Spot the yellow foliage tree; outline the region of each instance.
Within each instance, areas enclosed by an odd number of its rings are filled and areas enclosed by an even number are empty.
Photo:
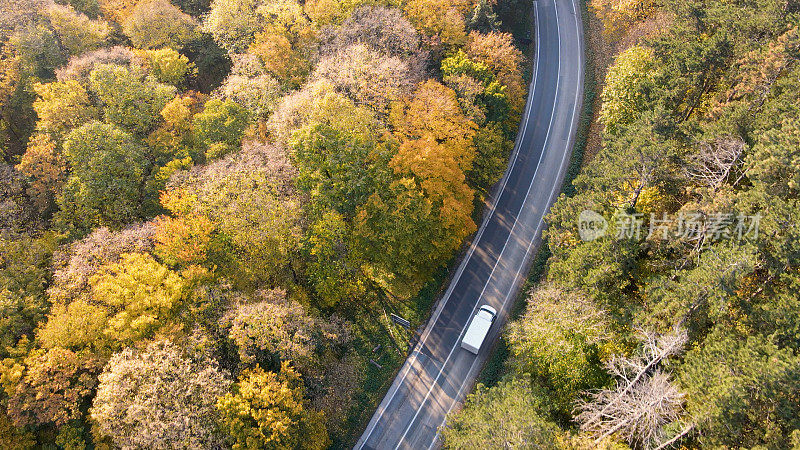
[[[322,418],[321,413],[308,409],[300,376],[288,363],[282,362],[279,373],[268,372],[258,367],[244,372],[231,392],[219,399],[216,406],[221,416],[221,428],[233,441],[232,449],[322,449],[327,448],[330,443]]]
[[[394,128],[395,134],[402,140],[410,140],[425,139],[439,144],[450,151],[455,162],[462,171],[470,170],[475,154],[473,142],[477,127],[475,123],[465,116],[459,105],[456,93],[451,89],[433,80],[428,80],[420,85],[413,98],[408,101],[393,103],[390,115],[390,121]]]
[[[190,214],[177,217],[162,216],[156,219],[155,252],[164,262],[170,265],[185,266],[193,264],[201,264],[206,261],[208,248],[214,228],[213,223],[205,216],[198,214]]]
[[[446,47],[454,47],[463,45],[466,41],[467,37],[464,15],[474,6],[474,2],[467,0],[410,0],[405,3],[404,9],[409,19],[420,32],[428,36],[438,38]]]
[[[183,278],[158,262],[150,254],[135,253],[122,255],[121,260],[102,267],[99,272],[89,279],[94,298],[112,311],[104,334],[115,340],[129,343],[145,337],[152,337],[157,331],[164,331],[173,325],[177,310],[186,294],[186,283]]]
[[[495,75],[500,83],[506,87],[506,92],[511,110],[511,119],[516,119],[524,107],[524,98],[526,91],[522,74],[523,54],[513,43],[513,36],[508,33],[493,32],[486,34],[471,32],[465,49],[467,54],[470,58],[487,66]]]
[[[659,0],[591,0],[589,7],[597,16],[602,21],[604,28],[604,33],[613,38],[617,38],[638,21],[643,20],[655,12],[660,5]]]
[[[294,0],[270,0],[260,5],[256,11],[264,24],[262,31],[256,34],[255,41],[250,47],[249,52],[258,56],[267,72],[290,85],[298,86],[306,76],[310,67],[308,58],[316,33],[313,25],[304,12],[302,6]]]

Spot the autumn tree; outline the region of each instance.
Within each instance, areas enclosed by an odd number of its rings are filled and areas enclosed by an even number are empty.
[[[37,134],[30,139],[26,153],[22,157],[17,168],[20,172],[31,178],[31,182],[29,190],[31,194],[36,200],[37,206],[40,211],[45,211],[54,201],[60,193],[67,176],[66,158],[47,134]]]
[[[522,74],[522,65],[524,58],[522,52],[514,45],[513,38],[509,33],[491,32],[487,34],[481,34],[474,31],[469,34],[465,52],[470,58],[486,66],[495,75],[496,79],[506,90],[507,102],[510,109],[510,118],[516,120],[518,115],[522,112],[526,90]]]
[[[644,19],[656,12],[660,5],[658,1],[652,0],[591,0],[590,7],[598,16],[603,23],[604,33],[612,37],[617,38],[635,23]]]
[[[161,111],[162,123],[147,136],[147,143],[157,168],[154,172],[151,190],[161,191],[171,175],[178,170],[190,168],[194,162],[200,162],[204,160],[204,149],[199,148],[193,122],[194,117],[202,110],[202,103],[204,96],[189,92],[185,95],[176,97],[167,103]]]
[[[212,0],[210,10],[203,21],[203,30],[213,35],[216,42],[231,54],[245,53],[254,40],[255,34],[259,31],[261,23],[256,11],[261,3],[259,0]]]
[[[356,228],[362,254],[373,261],[373,277],[400,297],[405,297],[417,291],[435,269],[446,260],[468,234],[474,231],[475,225],[471,218],[473,192],[465,182],[465,171],[470,169],[474,156],[473,139],[476,125],[464,116],[460,109],[454,91],[431,80],[420,85],[413,98],[393,104],[390,118],[400,145],[389,164],[397,178],[379,192],[374,193],[356,215]]]
[[[293,185],[292,178],[295,173],[283,148],[250,142],[239,152],[217,160],[200,169],[175,177],[168,188],[196,195],[196,212],[207,216],[227,239],[212,261],[224,275],[232,277],[238,287],[251,287],[270,280],[276,281],[290,277],[300,233],[301,208],[302,202]]]
[[[468,170],[474,157],[474,149],[471,144],[475,133],[476,125],[464,115],[460,108],[454,91],[432,79],[420,84],[411,99],[395,103],[392,107],[390,119],[397,136],[404,140],[429,139],[447,147],[453,152],[458,167],[462,170]]]
[[[108,312],[106,308],[83,299],[77,299],[67,304],[60,303],[53,305],[44,324],[37,332],[37,337],[43,348],[47,349],[58,348],[63,348],[75,351],[80,351],[86,349],[101,349],[113,340],[104,333],[108,325]]]
[[[425,71],[427,63],[428,53],[423,46],[422,39],[400,9],[385,7],[366,6],[357,8],[340,26],[329,26],[322,29],[318,37],[317,52],[318,58],[339,53],[356,44],[364,45],[380,53],[399,58],[408,64],[412,73],[421,73]]]
[[[420,32],[436,39],[447,47],[455,47],[465,44],[467,39],[465,15],[471,7],[471,2],[464,0],[438,0],[434,1],[422,0],[411,0],[404,5],[404,10],[409,19]]]
[[[413,73],[407,63],[401,59],[376,52],[361,44],[356,44],[337,53],[322,59],[315,67],[311,75],[311,80],[323,79],[329,81],[339,91],[353,99],[356,104],[366,106],[380,113],[387,113],[389,103],[409,95],[417,82],[421,81],[423,73]]]
[[[8,414],[17,426],[36,425],[49,425],[61,426],[71,421],[80,419],[92,396],[97,385],[97,377],[103,366],[103,360],[86,352],[76,352],[57,347],[46,350],[34,350],[25,360],[25,370],[12,392],[8,392]]]
[[[155,50],[147,50],[139,52],[146,62],[146,65],[149,71],[157,81],[180,88],[185,86],[187,82],[196,72],[196,67],[187,57],[170,48],[163,48]]]
[[[198,24],[194,19],[166,0],[146,0],[137,3],[123,24],[123,30],[136,48],[145,49],[159,49],[167,47],[180,51],[187,43],[196,38]]]
[[[51,25],[58,36],[58,41],[68,55],[75,56],[101,47],[110,34],[110,27],[106,22],[98,20],[92,20],[77,11],[70,5],[65,6],[54,4],[47,8],[45,12]]]
[[[326,125],[339,131],[346,132],[362,137],[379,135],[385,129],[378,121],[374,112],[367,108],[356,105],[353,101],[336,91],[332,83],[322,80],[310,83],[300,90],[282,98],[266,126],[279,142],[288,143],[293,133],[304,126]]]
[[[227,76],[217,93],[221,98],[235,102],[245,107],[253,118],[260,121],[265,121],[275,109],[280,98],[282,91],[280,84],[274,77],[266,73],[262,64],[255,56],[246,54],[235,57],[231,73]]]
[[[222,324],[228,331],[228,337],[237,347],[241,367],[252,367],[256,365],[278,369],[281,361],[291,361],[294,367],[307,376],[319,375],[325,358],[325,348],[329,348],[349,341],[349,328],[336,320],[332,321],[314,317],[310,311],[295,301],[288,299],[285,291],[271,290],[258,293],[254,302],[239,304],[222,319]]]
[[[384,5],[392,3],[385,0],[310,0],[304,3],[304,11],[314,23],[320,26],[335,24],[340,24],[352,14],[355,9],[367,5]]]
[[[81,240],[73,242],[60,250],[54,258],[53,271],[53,280],[50,284],[47,292],[51,300],[55,303],[68,303],[79,297],[88,297],[91,289],[88,283],[90,278],[97,273],[100,268],[105,265],[118,262],[122,254],[131,253],[143,253],[150,252],[153,248],[153,236],[156,230],[151,222],[144,224],[134,224],[118,231],[112,231],[104,227],[98,228]]]
[[[230,383],[222,372],[212,363],[194,362],[182,355],[180,348],[168,341],[159,341],[148,345],[145,349],[137,350],[128,348],[111,357],[104,372],[99,376],[99,383],[91,410],[91,418],[97,422],[100,433],[111,438],[114,444],[121,447],[165,447],[180,442],[191,447],[212,447],[224,443],[223,438],[216,431],[216,412],[214,406],[218,398],[226,392]]]
[[[316,32],[313,25],[306,16],[301,5],[294,0],[266,0],[256,10],[263,26],[256,34],[248,52],[259,57],[266,71],[289,86],[298,86],[306,76],[310,67],[309,58],[313,41]]]
[[[192,264],[201,264],[206,261],[209,247],[214,229],[214,224],[205,216],[198,214],[184,214],[176,217],[160,216],[155,221],[156,232],[154,237],[155,245],[154,253],[165,263],[172,266],[186,266]]]
[[[88,52],[78,56],[71,57],[66,65],[60,68],[56,72],[56,76],[59,81],[64,82],[70,80],[74,80],[84,85],[88,85],[89,74],[97,67],[104,64],[109,64],[126,67],[131,66],[132,62],[136,59],[135,53],[130,49],[122,46],[113,46]]]
[[[36,126],[39,131],[51,134],[58,137],[63,137],[72,130],[98,117],[99,112],[92,102],[86,89],[78,82],[74,80],[69,80],[62,82],[54,82],[34,85],[38,97],[33,103],[33,107],[39,119]]]
[[[220,427],[233,442],[233,448],[248,448],[255,447],[273,449],[326,449],[330,442],[320,413],[310,409],[304,397],[304,388],[299,374],[287,363],[282,363],[279,373],[265,371],[259,367],[243,372],[238,383],[234,384],[232,391],[218,400],[216,407],[221,416]]]

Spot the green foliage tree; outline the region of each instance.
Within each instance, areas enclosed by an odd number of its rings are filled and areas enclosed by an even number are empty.
[[[764,446],[772,448],[788,448],[792,431],[799,428],[798,417],[797,387],[800,383],[800,360],[790,349],[780,349],[765,336],[758,334],[744,336],[718,327],[706,336],[702,346],[688,352],[681,368],[680,379],[688,393],[687,400],[689,413],[698,420],[698,425],[702,433],[699,438],[700,444],[712,446]]]
[[[557,448],[555,445],[562,432],[556,424],[548,419],[549,412],[546,397],[533,390],[528,382],[518,379],[509,379],[489,388],[479,383],[474,393],[468,395],[463,410],[449,415],[442,430],[443,447],[450,449],[504,448]]]
[[[233,101],[227,100],[211,99],[205,105],[203,111],[193,117],[193,128],[199,144],[205,149],[206,157],[210,159],[219,157],[238,149],[241,145],[244,132],[249,123],[249,115],[247,110]]]
[[[68,180],[58,201],[61,208],[60,218],[63,222],[81,228],[89,228],[100,225],[119,227],[132,221],[139,216],[142,198],[142,188],[148,168],[148,162],[144,150],[131,135],[111,125],[96,122],[92,122],[70,132],[64,144],[64,153],[72,169]]]
[[[44,20],[19,25],[11,36],[10,42],[19,58],[21,69],[26,73],[43,79],[52,78],[55,69],[66,63],[67,55],[63,48],[58,43],[58,35]]]
[[[296,131],[291,138],[291,144],[294,150],[291,155],[294,165],[298,170],[297,185],[309,194],[321,210],[332,209],[349,218],[354,215],[356,208],[364,204],[369,196],[388,181],[390,175],[387,170],[388,156],[391,151],[388,145],[363,139],[361,136],[321,123],[308,125]]]
[[[652,50],[641,46],[634,46],[619,54],[607,74],[602,94],[602,106],[600,114],[600,119],[606,127],[606,131],[613,134],[617,132],[619,126],[632,122],[637,115],[649,106],[647,93],[646,89],[650,88],[655,79],[656,61]]]
[[[366,260],[366,272],[374,281],[397,297],[408,298],[414,295],[430,278],[435,270],[449,258],[461,242],[456,233],[444,227],[435,206],[416,185],[413,180],[405,178],[392,182],[386,189],[372,195],[364,206],[357,213],[354,221],[356,242],[353,250]]]
[[[304,398],[304,391],[300,375],[287,363],[283,363],[278,373],[268,372],[258,367],[244,372],[234,386],[232,391],[219,399],[216,406],[221,416],[220,427],[232,439],[234,449],[266,448],[271,449],[326,449],[330,442],[320,413],[310,409]]]
[[[528,374],[552,389],[557,408],[564,413],[569,413],[573,402],[583,390],[601,387],[609,381],[602,367],[603,359],[608,358],[614,345],[614,334],[611,329],[612,324],[607,314],[596,306],[580,292],[567,290],[555,285],[544,285],[530,292],[527,309],[524,315],[509,326],[507,338],[519,374]]]
[[[340,215],[334,212],[327,212],[316,222],[309,227],[302,241],[302,251],[307,264],[305,273],[315,292],[321,301],[323,306],[334,306],[340,303],[348,304],[353,301],[363,297],[367,289],[367,283],[362,267],[363,261],[358,259],[353,250],[354,244],[352,234],[347,221]]]
[[[34,434],[25,428],[16,427],[7,415],[5,411],[0,411],[0,438],[4,443],[8,450],[24,450],[36,446],[36,440]]]
[[[151,130],[160,118],[160,113],[166,104],[175,97],[176,91],[175,87],[159,83],[150,78],[143,79],[126,68],[121,66],[108,64],[101,64],[91,72],[89,78],[91,91],[96,95],[102,108],[105,121],[135,133],[145,134]]]
[[[0,355],[7,356],[23,336],[32,337],[36,324],[43,320],[48,306],[44,300],[11,292],[3,288],[0,292],[0,331]]]
[[[477,130],[474,140],[476,155],[472,168],[468,173],[468,180],[472,186],[485,193],[501,178],[507,167],[507,158],[513,147],[513,143],[505,138],[501,127],[496,123],[491,123]]]

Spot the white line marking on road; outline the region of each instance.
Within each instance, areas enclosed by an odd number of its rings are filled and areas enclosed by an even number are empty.
[[[530,183],[526,194],[508,237],[500,254],[469,316],[470,320],[471,319],[486,289],[490,283],[497,267],[517,226],[521,213],[524,208],[542,161],[549,139],[556,110],[556,103],[561,77],[557,78],[554,100],[547,132],[538,164]],[[465,326],[461,331],[458,338],[441,367],[437,375],[415,413],[411,420],[408,424],[399,440],[395,450],[399,448],[422,409],[422,407],[427,401],[433,389],[442,375],[445,367],[455,350],[459,345],[466,328]],[[561,60],[561,40],[560,28],[558,18],[558,7],[554,8],[556,19],[556,26],[558,30],[558,64],[557,75],[560,74]],[[538,14],[537,16],[537,37],[538,35]],[[542,218],[545,216],[543,211]]]

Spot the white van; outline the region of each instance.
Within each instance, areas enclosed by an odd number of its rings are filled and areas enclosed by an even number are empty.
[[[461,342],[461,347],[469,351],[474,354],[478,353],[485,338],[495,318],[497,313],[495,309],[487,305],[483,305],[473,318]]]

